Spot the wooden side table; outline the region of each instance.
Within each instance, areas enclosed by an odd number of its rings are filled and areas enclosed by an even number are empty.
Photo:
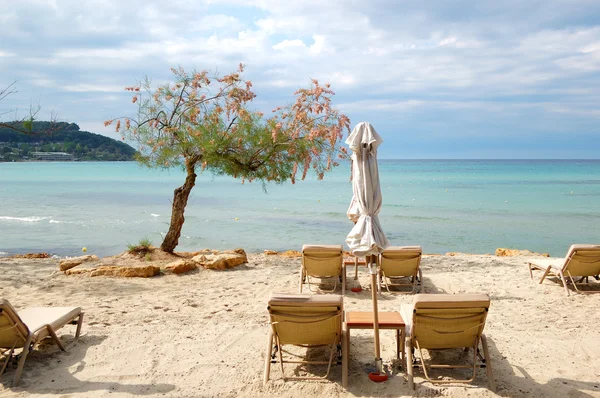
[[[405,343],[405,323],[399,312],[378,312],[379,330],[386,329],[396,330],[397,355],[397,359],[400,359],[400,354],[401,352],[402,366],[406,368],[405,355],[405,351],[404,347]],[[350,340],[351,329],[373,329],[373,312],[345,312],[345,327],[346,331],[345,335],[346,355],[349,356]]]

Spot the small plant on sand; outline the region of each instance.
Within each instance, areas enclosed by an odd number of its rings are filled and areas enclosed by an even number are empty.
[[[116,131],[138,145],[137,161],[150,168],[182,167],[186,172],[186,179],[183,185],[175,189],[169,228],[160,247],[162,251],[172,253],[177,245],[184,221],[184,212],[190,193],[196,182],[196,172],[206,170],[218,175],[228,175],[241,180],[282,183],[289,180],[294,183],[298,174],[304,179],[311,168],[319,179],[337,163],[338,158],[347,158],[347,150],[341,145],[344,129],[349,133],[350,119],[332,107],[331,98],[334,94],[329,84],[321,85],[314,79],[309,87],[296,90],[295,101],[289,105],[275,108],[271,116],[265,117],[261,112],[250,110],[249,105],[256,96],[252,90],[252,83],[242,79],[243,67],[240,63],[239,70],[221,77],[208,71],[188,72],[181,68],[171,70],[175,81],[153,88],[148,77],[141,85],[125,88],[133,94],[132,102],[137,108],[137,117],[121,117],[106,121],[105,126],[116,122]]]
[[[142,256],[149,256],[152,249],[152,243],[148,237],[144,237],[136,244],[127,244],[128,252],[135,255]]]

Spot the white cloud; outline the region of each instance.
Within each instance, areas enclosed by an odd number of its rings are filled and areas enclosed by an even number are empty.
[[[272,46],[273,50],[281,50],[298,48],[298,47],[302,48],[306,48],[306,47],[303,41],[298,39],[294,39],[296,40],[284,40]]]
[[[123,92],[125,87],[119,86],[114,86],[116,85],[109,86],[93,84],[80,83],[80,84],[71,85],[67,85],[61,88],[69,92]]]
[[[600,23],[590,23],[588,16],[600,13],[600,7],[591,2],[552,0],[537,4],[516,3],[500,10],[492,1],[481,1],[467,12],[439,4],[404,3],[400,8],[387,1],[323,0],[219,0],[213,1],[93,0],[78,2],[43,0],[0,3],[0,65],[4,75],[19,81],[19,91],[32,98],[42,91],[46,100],[69,112],[70,121],[86,120],[91,124],[94,113],[90,109],[104,109],[108,116],[122,114],[127,98],[115,94],[146,75],[157,81],[168,80],[170,66],[230,72],[240,61],[247,65],[246,77],[252,80],[265,108],[289,101],[291,92],[315,78],[332,84],[338,95],[335,99],[351,117],[371,110],[390,120],[415,112],[434,115],[441,110],[466,120],[488,114],[531,115],[513,123],[515,129],[527,129],[539,117],[563,115],[565,131],[575,124],[570,117],[597,122],[595,106],[600,98]],[[439,116],[437,122],[443,125],[447,116]],[[552,119],[555,124],[563,123],[560,119]],[[570,21],[588,21],[586,25]],[[7,103],[9,110],[17,107]]]

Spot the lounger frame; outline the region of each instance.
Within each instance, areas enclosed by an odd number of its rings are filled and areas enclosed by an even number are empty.
[[[14,339],[14,343],[8,347],[0,347],[0,352],[5,358],[0,369],[1,376],[7,368],[9,363],[14,360],[18,360],[17,367],[13,380],[13,386],[17,386],[19,382],[28,354],[34,349],[35,345],[48,336],[56,343],[60,350],[67,351],[66,347],[56,334],[56,330],[49,324],[43,325],[31,331],[26,324],[19,318],[18,314],[6,300],[0,300],[0,319],[6,320],[3,326],[0,326],[0,333],[13,331]],[[84,313],[80,311],[74,317],[65,323],[70,324],[77,325],[75,337],[72,344],[76,342],[79,338],[83,321]],[[16,354],[17,349],[21,349],[20,353]]]
[[[407,286],[411,287],[411,291],[406,292],[402,291],[393,291],[399,293],[415,293],[421,290],[423,277],[420,265],[422,254],[422,248],[419,246],[392,246],[383,251],[380,255],[378,273],[378,290],[381,291],[382,284],[388,292],[391,292],[390,286],[402,287]],[[409,282],[401,282],[407,278]]]
[[[542,284],[546,277],[551,276],[559,278],[568,297],[570,295],[569,284],[572,285],[576,292],[581,293],[577,285],[598,285],[594,282],[590,283],[588,278],[591,276],[598,279],[600,272],[600,245],[591,245],[575,244],[570,247],[564,260],[560,260],[540,261],[532,260],[527,263],[529,270],[530,276],[533,280],[533,270],[540,270],[545,271],[538,284]]]
[[[313,292],[312,285],[320,285],[327,280],[331,281],[332,286],[331,290],[319,288],[314,291],[318,292],[331,293],[336,291],[340,278],[342,287],[342,295],[345,295],[346,281],[346,272],[343,257],[342,245],[304,245],[302,249],[302,259],[299,288],[299,292],[302,293],[303,285],[307,283],[309,291]],[[310,279],[315,277],[321,281],[318,284]]]
[[[276,300],[270,299],[268,308],[270,320],[263,383],[265,384],[270,380],[271,364],[279,363],[283,380],[321,380],[328,379],[333,362],[336,358],[341,359],[342,367],[342,383],[345,388],[347,384],[347,359],[343,342],[346,331],[343,322],[343,303],[339,295],[322,295],[318,296],[302,295],[281,295],[275,295]],[[329,346],[329,355],[328,360],[317,361],[285,359],[283,353],[290,354],[284,349],[284,345],[293,345],[307,348],[314,347]],[[284,364],[298,364],[327,365],[326,375],[322,376],[288,376],[285,372]],[[329,301],[328,297],[333,297]]]
[[[485,368],[491,390],[496,392],[496,387],[486,338],[483,332],[489,307],[489,298],[485,300],[483,295],[416,295],[410,326],[411,330],[410,335],[406,337],[407,376],[410,389],[415,389],[414,376],[414,368],[420,368],[428,381],[434,384],[463,383],[470,383],[475,380],[477,368]],[[442,349],[458,349],[456,348],[473,349],[471,364],[436,364],[428,363],[424,360],[423,349],[433,350]],[[470,368],[474,371],[469,379],[451,379],[445,380],[431,379],[429,369],[453,369],[456,368]],[[419,308],[421,298],[425,300],[423,308]],[[415,348],[419,354],[418,361],[415,355]],[[468,303],[472,297],[472,304]],[[441,301],[436,302],[439,297]]]

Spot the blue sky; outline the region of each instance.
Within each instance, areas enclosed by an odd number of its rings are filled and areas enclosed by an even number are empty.
[[[82,129],[118,138],[110,128],[103,127],[103,120],[136,113],[125,88],[148,76],[158,83],[170,78],[170,66],[232,72],[240,61],[247,66],[245,77],[253,81],[258,97],[253,105],[264,112],[292,101],[293,92],[314,78],[331,83],[336,93],[333,104],[349,116],[353,125],[368,120],[385,139],[378,153],[383,158],[600,158],[600,2],[595,0],[464,1],[338,0],[210,0],[204,1],[72,0],[0,0],[0,88],[15,82],[18,91],[0,102],[0,119],[5,121],[25,116],[31,102],[42,104],[41,119],[48,119],[52,110],[60,120],[78,123]]]

